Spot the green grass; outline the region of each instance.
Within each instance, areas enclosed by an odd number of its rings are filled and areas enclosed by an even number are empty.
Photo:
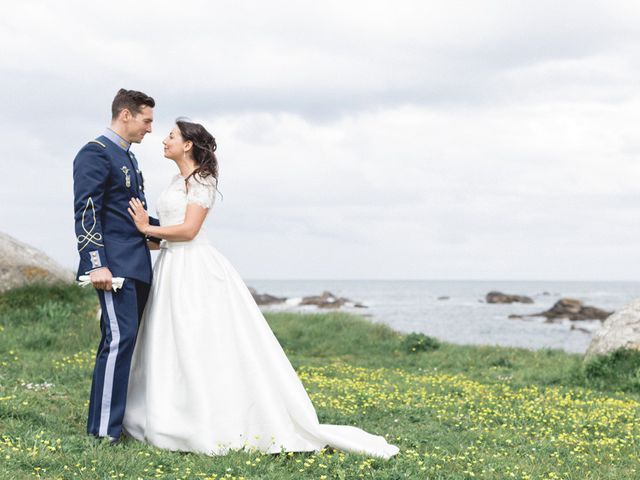
[[[42,478],[295,479],[422,479],[506,479],[640,479],[637,459],[640,455],[640,354],[620,351],[585,364],[580,356],[552,350],[530,351],[512,348],[459,346],[443,343],[421,334],[402,335],[385,326],[342,313],[306,315],[282,313],[266,316],[308,391],[323,423],[353,424],[386,437],[401,448],[400,454],[388,461],[326,449],[319,453],[268,455],[252,452],[235,452],[223,457],[167,452],[127,439],[116,448],[96,442],[85,434],[86,410],[94,353],[99,335],[94,291],[66,286],[33,286],[0,294],[0,479]]]

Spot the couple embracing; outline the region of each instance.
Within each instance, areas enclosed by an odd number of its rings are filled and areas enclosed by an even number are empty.
[[[141,92],[121,89],[113,100],[111,126],[102,135],[87,143],[74,159],[74,201],[77,244],[80,257],[78,278],[88,276],[98,295],[101,307],[101,338],[95,360],[88,416],[88,433],[118,443],[123,432],[136,439],[164,449],[223,455],[231,450],[254,449],[267,453],[286,451],[317,451],[327,446],[388,459],[398,452],[398,447],[388,444],[384,438],[351,426],[320,424],[306,391],[242,279],[227,259],[216,250],[202,228],[217,194],[218,168],[215,139],[201,124],[179,118],[163,142],[165,157],[174,161],[179,170],[156,202],[158,218],[148,217],[142,172],[130,147],[152,131],[154,99]],[[149,249],[161,249],[152,270]]]

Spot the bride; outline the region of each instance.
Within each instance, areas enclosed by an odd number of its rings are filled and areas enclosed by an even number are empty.
[[[285,451],[318,451],[328,445],[337,449],[389,458],[400,450],[380,436],[370,434],[353,426],[319,424],[315,410],[300,380],[240,276],[228,261],[208,240],[202,226],[215,198],[218,174],[215,139],[202,125],[178,118],[175,126],[164,141],[164,156],[176,162],[179,171],[156,203],[161,226],[151,226],[143,204],[136,199],[131,200],[129,211],[138,229],[146,235],[162,239],[161,250],[154,267],[152,288],[141,324],[133,356],[123,428],[133,437],[164,449],[222,455],[232,450],[247,448],[270,453]]]

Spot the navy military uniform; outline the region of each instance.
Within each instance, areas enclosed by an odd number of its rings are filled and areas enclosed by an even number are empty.
[[[92,382],[87,430],[91,434],[102,437],[119,437],[122,430],[131,359],[141,317],[149,292],[152,275],[150,253],[145,236],[138,231],[127,210],[132,197],[138,197],[146,207],[143,178],[135,157],[129,150],[130,144],[109,129],[103,135],[85,145],[78,153],[73,163],[75,228],[80,259],[77,278],[101,267],[108,267],[113,276],[125,278],[122,289],[117,292],[97,290],[102,309],[101,322],[101,339],[97,353]],[[157,219],[150,219],[151,224],[158,225]]]

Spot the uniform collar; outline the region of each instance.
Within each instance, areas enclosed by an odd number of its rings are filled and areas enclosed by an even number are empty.
[[[131,143],[125,140],[119,135],[111,129],[107,128],[103,136],[115,144],[123,150],[128,151],[130,147]]]

